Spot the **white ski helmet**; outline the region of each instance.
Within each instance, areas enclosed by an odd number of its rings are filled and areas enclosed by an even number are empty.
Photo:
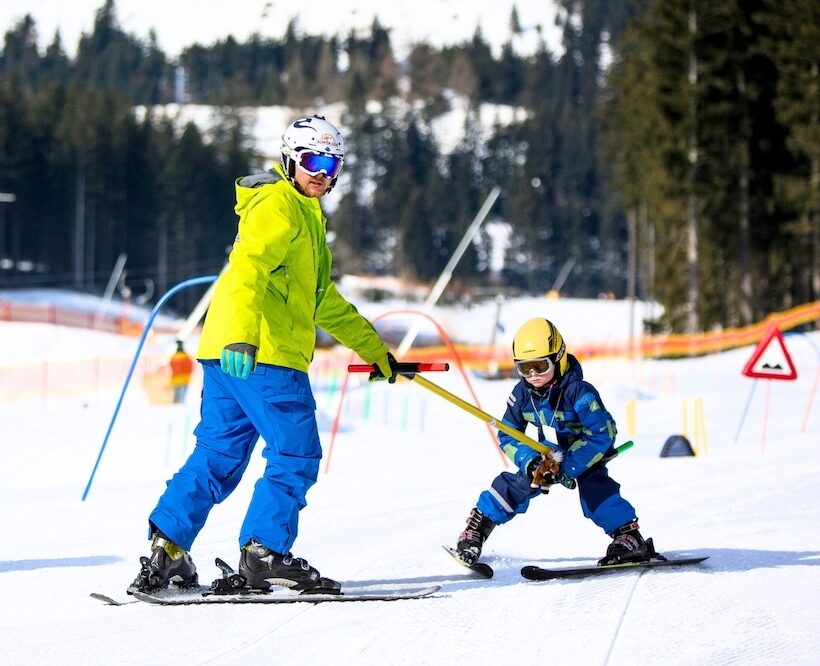
[[[343,140],[339,130],[321,115],[313,115],[297,119],[288,126],[282,136],[282,163],[288,179],[295,185],[295,170],[297,165],[312,176],[322,172],[332,180],[328,192],[335,184],[343,164],[345,153]]]

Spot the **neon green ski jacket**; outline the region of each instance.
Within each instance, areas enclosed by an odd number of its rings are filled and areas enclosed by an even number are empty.
[[[332,257],[325,238],[326,221],[317,199],[303,196],[287,181],[280,165],[275,165],[276,172],[244,177],[236,180],[238,229],[227,267],[219,277],[207,315],[197,351],[197,358],[201,360],[219,359],[222,348],[229,343],[247,343],[258,347],[256,361],[306,371],[314,355],[317,326],[354,351],[367,363],[374,363],[389,350],[370,323],[337,290],[330,278]]]

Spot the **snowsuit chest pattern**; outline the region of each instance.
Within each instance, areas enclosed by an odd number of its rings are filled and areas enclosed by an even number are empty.
[[[614,445],[617,432],[615,421],[606,409],[595,387],[584,380],[580,363],[570,353],[568,371],[561,377],[557,385],[542,393],[534,390],[523,380],[519,381],[508,398],[503,422],[523,432],[530,423],[538,429],[538,442],[563,451],[562,471],[568,476],[577,480],[580,501],[584,515],[608,533],[635,518],[634,508],[620,496],[620,485],[609,477],[606,465],[600,461]],[[490,489],[481,493],[476,507],[495,523],[500,524],[527,510],[530,500],[541,492],[531,489],[525,471],[528,464],[541,455],[530,447],[499,431],[500,447],[519,469],[517,473],[502,472],[492,483]],[[555,429],[557,442],[546,441],[544,425]]]
[[[285,178],[278,164],[275,172],[238,179],[236,186],[239,227],[227,268],[218,279],[196,354],[203,367],[201,420],[195,430],[196,445],[189,459],[170,481],[148,521],[184,550],[189,550],[213,506],[226,498],[238,486],[259,436],[264,440],[265,473],[257,482],[239,536],[240,548],[253,539],[277,553],[287,554],[298,533],[298,513],[306,504],[306,492],[316,482],[322,453],[315,416],[315,403],[306,371],[313,356],[317,325],[371,364],[388,351],[371,324],[339,294],[331,280],[331,255],[325,239],[325,222],[318,200],[301,195]],[[257,365],[246,380],[233,378],[220,370],[220,350],[229,343],[248,343],[257,347]]]

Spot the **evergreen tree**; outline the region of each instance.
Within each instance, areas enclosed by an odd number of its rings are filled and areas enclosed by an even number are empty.
[[[485,40],[480,29],[477,28],[470,43],[463,49],[472,65],[478,80],[477,96],[472,101],[484,100],[495,101],[493,93],[496,70],[495,64],[489,44]]]
[[[151,37],[151,43],[147,46],[121,30],[117,20],[114,0],[107,0],[97,12],[92,33],[80,37],[73,77],[84,86],[118,93],[127,96],[136,103],[155,103],[159,101],[170,101],[173,97],[173,70],[167,63],[164,55],[156,45],[155,36]]]
[[[42,81],[47,82],[65,84],[69,79],[71,75],[71,64],[63,49],[59,31],[55,35],[51,44],[47,47],[45,55],[42,59],[40,65],[42,73]]]
[[[430,280],[436,277],[447,260],[446,235],[442,226],[437,223],[436,196],[427,196],[435,190],[439,174],[436,166],[438,153],[428,131],[420,126],[412,114],[406,114],[400,121],[387,127],[384,135],[386,139],[376,164],[373,215],[390,235],[380,238],[383,248],[386,241],[394,243],[395,253],[392,272],[413,279]]]
[[[627,34],[623,48],[623,55],[611,80],[612,120],[607,138],[610,156],[615,155],[616,181],[623,189],[627,206],[645,205],[654,228],[657,274],[653,277],[654,296],[666,306],[665,323],[678,330],[685,326],[687,313],[686,228],[682,221],[686,219],[687,201],[692,191],[689,176],[687,125],[690,107],[687,87],[690,47],[688,40],[688,7],[681,2],[653,3]]]
[[[576,295],[635,292],[659,299],[665,307],[664,324],[676,330],[748,323],[775,309],[817,297],[820,281],[818,262],[818,67],[817,10],[806,0],[742,0],[738,2],[563,0],[565,53],[557,59],[545,48],[526,58],[512,48],[522,30],[516,9],[510,14],[510,39],[495,58],[479,30],[468,43],[440,49],[416,44],[402,68],[410,89],[399,91],[399,71],[387,31],[375,20],[368,34],[351,34],[340,47],[338,39],[303,35],[292,22],[282,39],[249,38],[187,48],[175,64],[165,58],[152,33],[145,42],[121,31],[110,0],[97,13],[92,33],[81,38],[75,60],[65,56],[58,32],[43,56],[37,51],[36,26],[28,16],[6,34],[0,60],[0,187],[19,196],[0,216],[0,250],[17,258],[29,258],[60,280],[91,289],[106,277],[119,252],[128,251],[130,279],[155,280],[163,287],[189,274],[216,271],[222,265],[234,223],[232,181],[254,164],[240,114],[228,111],[211,128],[187,128],[181,135],[149,107],[177,97],[178,82],[185,82],[187,99],[230,107],[263,104],[309,107],[343,100],[352,149],[338,188],[343,196],[331,220],[340,269],[400,274],[430,281],[438,275],[492,184],[504,191],[495,210],[514,228],[506,280],[539,293],[553,285],[565,267],[574,266],[562,289]],[[463,139],[449,155],[441,155],[431,130],[443,113],[454,110],[453,92],[471,100]],[[477,121],[487,102],[523,106],[512,125],[497,123],[486,140]],[[487,262],[481,243],[459,262],[458,280],[480,283]],[[135,115],[132,104],[148,104]]]
[[[352,116],[349,120],[350,130],[345,138],[346,156],[340,183],[346,190],[333,214],[329,219],[329,229],[335,239],[333,246],[334,267],[344,267],[345,272],[354,273],[386,274],[390,263],[377,242],[379,228],[387,226],[382,217],[376,219],[373,214],[371,194],[364,185],[374,178],[376,157],[380,152],[381,135],[372,115]]]
[[[320,86],[319,95],[324,102],[335,102],[343,98],[344,92],[344,86],[337,65],[339,57],[339,46],[336,37],[321,43],[317,69],[316,79]]]
[[[476,71],[474,65],[469,56],[465,51],[459,51],[454,55],[447,87],[458,94],[467,97],[473,105],[478,104],[481,98],[480,93],[480,82]]]
[[[435,50],[429,45],[425,43],[412,45],[408,60],[410,87],[410,98],[424,100],[440,96],[442,89],[447,85],[449,67],[446,56],[447,48],[440,52]]]
[[[511,42],[506,42],[502,48],[501,59],[496,68],[497,73],[494,77],[495,84],[493,96],[500,104],[518,104],[523,86],[523,64],[514,52]]]
[[[26,15],[13,29],[5,34],[3,51],[0,55],[0,75],[14,76],[20,80],[26,94],[36,90],[41,80],[40,58],[37,49],[37,33],[34,21],[30,15]]]
[[[652,2],[645,17],[635,25],[613,79],[613,123],[609,126],[610,154],[618,153],[615,164],[630,205],[645,204],[656,233],[657,296],[666,306],[666,322],[674,328],[682,328],[691,316],[691,296],[681,297],[687,287],[687,272],[682,270],[681,214],[695,200],[698,214],[696,267],[699,287],[695,306],[702,326],[744,324],[790,302],[794,295],[796,266],[808,259],[809,233],[803,236],[802,248],[788,235],[788,219],[794,209],[777,185],[784,173],[795,173],[795,156],[788,153],[787,131],[776,111],[778,68],[771,32],[783,15],[782,8],[751,0],[739,4],[684,2],[671,3]],[[694,86],[689,76],[693,57],[698,64]],[[696,123],[696,142],[691,141],[692,124]],[[698,168],[693,173],[693,154]]]
[[[447,158],[446,172],[436,179],[437,189],[440,194],[435,209],[436,219],[445,232],[446,250],[445,264],[453,254],[490,190],[484,186],[480,157],[484,150],[477,108],[472,107],[466,116],[463,130],[464,138]],[[480,256],[477,246],[487,247],[486,235],[479,234],[467,249],[454,271],[454,278],[461,278],[467,283],[473,283],[488,270],[487,258]]]
[[[781,257],[782,279],[796,303],[820,299],[820,80],[820,9],[817,4],[806,0],[785,0],[781,2],[764,0],[761,21],[765,20],[770,30],[761,38],[761,49],[771,58],[777,73],[773,105],[778,120],[786,130],[785,143],[795,160],[791,168],[782,169],[773,177],[784,208],[783,233],[790,239],[788,252]]]
[[[388,32],[380,24],[375,17],[370,30],[370,39],[368,59],[370,72],[368,89],[371,96],[376,99],[389,99],[397,95],[398,67],[394,55]]]

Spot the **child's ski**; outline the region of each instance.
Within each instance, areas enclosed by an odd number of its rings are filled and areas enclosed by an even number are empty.
[[[691,557],[689,558],[663,559],[655,559],[645,562],[637,562],[600,566],[592,566],[550,569],[532,565],[525,566],[521,570],[521,575],[528,580],[539,581],[568,578],[580,578],[617,572],[641,570],[699,564],[709,557]]]
[[[488,564],[481,562],[477,562],[471,565],[462,560],[456,550],[448,546],[442,546],[453,558],[456,562],[470,570],[479,576],[488,579],[493,577],[494,573],[493,569]]]

